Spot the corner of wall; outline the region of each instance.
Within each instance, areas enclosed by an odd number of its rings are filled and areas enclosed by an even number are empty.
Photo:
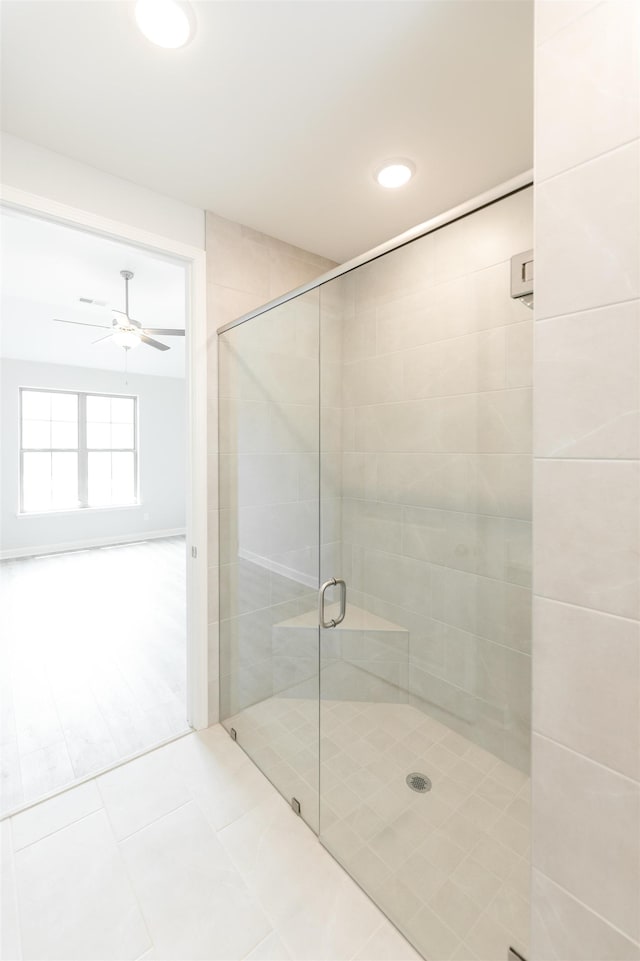
[[[209,651],[209,721],[211,725],[219,721],[218,676],[219,654],[218,616],[219,608],[218,579],[219,566],[218,547],[219,512],[218,503],[218,402],[217,331],[222,325],[319,276],[335,266],[334,262],[207,211],[205,217],[207,286],[207,315],[208,341],[207,360],[208,382],[208,540],[209,546],[208,597]]]

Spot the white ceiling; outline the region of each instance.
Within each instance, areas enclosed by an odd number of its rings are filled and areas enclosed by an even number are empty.
[[[284,0],[192,2],[198,26],[194,40],[181,50],[164,50],[148,43],[135,27],[132,1],[2,0],[3,127],[11,133],[196,206],[203,207],[340,262],[532,166],[532,1],[528,0]],[[416,161],[417,177],[403,190],[386,192],[373,183],[373,169],[380,160],[401,155]]]
[[[136,248],[92,234],[0,208],[0,248],[2,255],[2,277],[0,311],[0,356],[93,368],[124,370],[125,351],[109,340],[95,345],[91,342],[108,332],[90,327],[53,323],[54,317],[94,324],[109,325],[113,315],[107,308],[79,303],[80,296],[98,300],[124,310],[124,283],[118,271],[129,268],[136,275],[130,283],[130,314],[145,326],[185,328],[186,279],[184,266]],[[183,378],[185,360],[184,337],[157,338],[171,348],[164,352],[142,345],[128,352],[128,368],[130,372]]]

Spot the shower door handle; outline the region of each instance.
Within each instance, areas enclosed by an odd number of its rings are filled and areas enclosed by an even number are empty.
[[[346,599],[347,591],[346,582],[342,579],[331,578],[322,585],[319,591],[319,622],[321,627],[327,629],[333,628],[340,624],[344,619],[346,614]],[[339,586],[340,590],[340,608],[338,616],[336,619],[325,620],[324,603],[325,605],[325,594],[327,589],[334,586]]]

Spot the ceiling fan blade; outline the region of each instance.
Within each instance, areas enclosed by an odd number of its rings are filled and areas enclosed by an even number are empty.
[[[145,334],[141,333],[137,336],[139,336],[140,341],[159,350],[164,351],[170,349],[168,345],[165,345],[153,339],[148,337]]]
[[[167,336],[185,336],[185,330],[183,329],[152,328],[143,328],[144,334],[157,334]]]
[[[103,325],[93,324],[68,320],[57,318],[53,318],[53,321],[63,323],[84,326],[86,326],[103,329],[111,329],[110,325]]]
[[[92,344],[96,344],[101,342],[112,338],[112,334],[110,333],[105,336],[99,338],[93,341]]]

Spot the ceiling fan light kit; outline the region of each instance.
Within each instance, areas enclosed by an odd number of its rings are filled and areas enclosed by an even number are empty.
[[[126,350],[134,349],[140,345],[141,341],[135,329],[119,326],[114,332],[112,336],[114,343]]]
[[[109,340],[126,351],[136,348],[142,343],[161,351],[170,350],[169,346],[162,343],[149,336],[151,334],[165,336],[185,336],[185,330],[177,328],[143,328],[139,321],[129,316],[129,283],[134,277],[134,272],[123,269],[120,273],[125,283],[125,311],[112,307],[113,317],[111,327],[104,324],[95,324],[54,318],[54,322],[71,324],[108,330],[109,333],[93,342],[94,344]],[[93,303],[104,303],[81,297],[82,302]]]

